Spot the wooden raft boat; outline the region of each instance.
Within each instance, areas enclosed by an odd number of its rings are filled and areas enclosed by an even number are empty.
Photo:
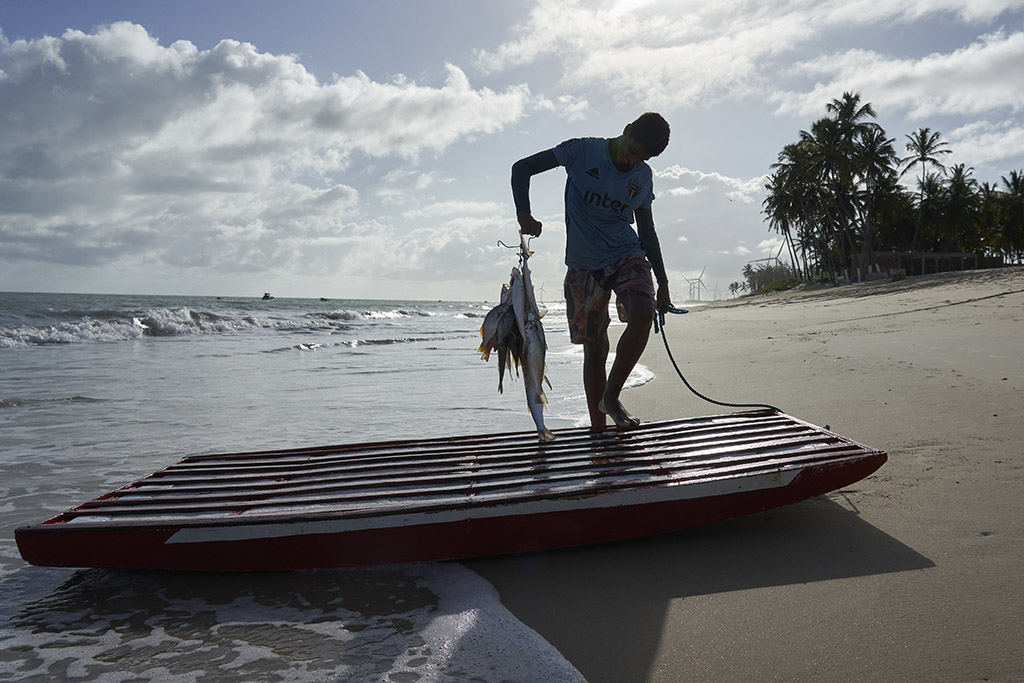
[[[646,424],[634,430],[593,435],[586,429],[557,430],[557,441],[540,445],[534,432],[359,444],[265,452],[194,456],[31,527],[15,530],[21,557],[33,565],[239,571],[348,567],[471,557],[599,543],[673,531],[766,510],[838,489],[868,476],[885,462],[886,454],[774,410],[761,410]]]

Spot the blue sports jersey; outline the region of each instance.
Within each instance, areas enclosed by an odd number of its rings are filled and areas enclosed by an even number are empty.
[[[611,160],[607,138],[583,138],[567,140],[553,149],[557,162],[565,167],[567,175],[565,202],[567,237],[565,262],[567,266],[595,270],[608,266],[625,256],[633,254],[644,256],[637,234],[632,228],[635,210],[641,208],[649,209],[654,198],[652,169],[645,163],[637,164],[628,171],[619,171]]]

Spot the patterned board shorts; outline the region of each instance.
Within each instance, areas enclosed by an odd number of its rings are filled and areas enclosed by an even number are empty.
[[[649,262],[641,255],[629,255],[600,270],[593,271],[581,268],[568,268],[564,282],[564,286],[571,343],[580,344],[597,339],[607,328],[610,322],[608,307],[612,290],[620,300],[627,295],[649,296],[653,302],[656,296]],[[620,321],[625,321],[622,308],[617,305]]]

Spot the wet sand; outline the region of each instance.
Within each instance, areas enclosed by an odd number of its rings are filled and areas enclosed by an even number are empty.
[[[710,305],[667,320],[668,342],[685,376],[700,392],[721,401],[765,403],[889,453],[889,462],[869,478],[841,491],[766,513],[675,534],[601,546],[466,562],[496,586],[506,607],[560,650],[591,683],[702,681],[1024,681],[1024,268],[1015,267],[784,293]],[[694,397],[675,375],[659,336],[653,336],[642,361],[656,373],[655,381],[624,394],[624,405],[646,421],[733,411]]]

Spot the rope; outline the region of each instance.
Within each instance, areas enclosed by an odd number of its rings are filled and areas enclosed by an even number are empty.
[[[724,402],[710,398],[698,391],[690,384],[681,371],[671,352],[665,332],[665,313],[684,314],[689,312],[685,309],[680,309],[670,305],[665,305],[655,314],[654,329],[656,334],[660,333],[662,337],[667,354],[677,374],[687,388],[694,394],[705,401],[720,406],[734,408],[763,408],[782,413],[780,409],[774,406],[766,404],[745,404]]]

